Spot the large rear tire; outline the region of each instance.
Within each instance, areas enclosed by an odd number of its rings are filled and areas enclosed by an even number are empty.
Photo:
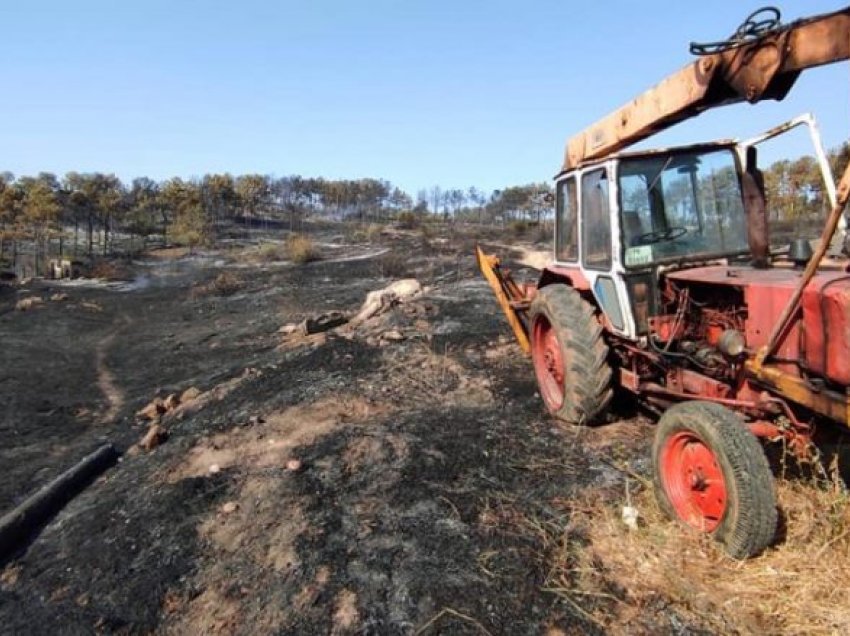
[[[773,541],[777,523],[777,513],[773,477],[763,450],[756,437],[748,430],[739,416],[729,409],[715,403],[692,401],[675,405],[664,413],[658,423],[652,452],[654,489],[659,503],[668,515],[697,530],[712,535],[732,558],[743,559],[760,553]]]
[[[611,378],[612,373],[608,360],[609,349],[602,338],[602,328],[594,314],[593,308],[573,288],[557,284],[541,288],[529,308],[532,359],[541,395],[548,410],[553,416],[572,424],[593,424],[606,409],[612,399]]]

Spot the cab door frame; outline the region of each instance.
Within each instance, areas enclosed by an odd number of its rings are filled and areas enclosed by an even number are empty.
[[[617,172],[618,162],[616,158],[584,166],[559,176],[556,181],[557,202],[553,256],[554,264],[558,269],[578,271],[587,282],[594,299],[605,315],[608,328],[614,333],[632,340],[636,340],[636,329],[630,301],[623,275],[625,271],[621,258],[621,227],[618,201]],[[610,226],[610,261],[603,267],[587,265],[585,230],[592,231],[585,204],[584,189],[587,185],[584,177],[604,169],[607,188],[607,213]],[[566,189],[566,181],[575,179],[577,198],[577,222],[575,228],[577,236],[577,258],[567,260],[560,258],[562,252],[560,242],[562,237],[560,225],[564,220],[562,209],[565,198],[561,188]]]

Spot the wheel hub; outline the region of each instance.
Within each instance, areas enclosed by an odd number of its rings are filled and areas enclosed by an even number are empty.
[[[561,349],[555,330],[549,321],[543,316],[538,316],[534,322],[532,329],[532,357],[542,397],[550,409],[556,410],[562,406],[564,398],[564,373]]]
[[[554,334],[550,331],[547,338],[546,348],[544,352],[544,357],[546,364],[547,370],[559,384],[563,382],[563,369],[559,346]]]
[[[708,532],[715,530],[722,520],[726,510],[727,496],[726,482],[716,456],[709,446],[694,433],[684,431],[671,436],[664,445],[661,464],[662,476],[667,495],[677,515],[686,523],[698,529]]]

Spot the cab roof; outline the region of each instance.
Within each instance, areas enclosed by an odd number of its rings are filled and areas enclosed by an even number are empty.
[[[567,174],[590,167],[599,165],[611,160],[617,160],[637,158],[647,158],[681,153],[717,150],[735,147],[739,140],[734,139],[722,139],[713,141],[696,143],[687,145],[638,150],[616,152],[604,157],[582,162],[570,170],[562,170],[554,176],[556,180]]]

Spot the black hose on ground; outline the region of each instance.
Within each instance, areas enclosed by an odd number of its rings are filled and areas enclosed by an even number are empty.
[[[37,531],[52,518],[55,513],[97,477],[116,463],[120,453],[109,443],[103,445],[49,483],[42,487],[15,508],[0,518],[0,564],[4,563],[8,557]]]

